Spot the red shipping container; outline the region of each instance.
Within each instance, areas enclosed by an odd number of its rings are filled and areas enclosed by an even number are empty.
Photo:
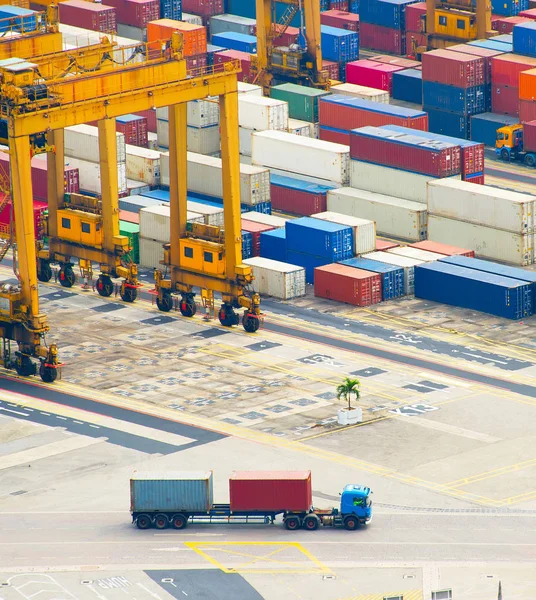
[[[238,81],[250,82],[251,72],[251,55],[242,51],[232,50],[226,50],[224,51],[214,53],[214,65],[221,64],[233,60],[239,60],[241,65],[242,72],[238,74]]]
[[[188,70],[188,74],[193,76],[201,74],[200,70],[204,69],[207,65],[207,54],[200,54],[200,55],[185,57],[187,72]]]
[[[116,120],[116,130],[119,132],[124,134],[125,138],[125,143],[143,147],[148,147],[148,132],[147,119],[141,116],[137,119],[125,122],[120,122]]]
[[[404,69],[414,69],[421,66],[421,62],[402,57],[386,55],[377,55],[370,58],[371,61],[398,66]]]
[[[536,58],[508,53],[491,58],[492,66],[492,84],[496,86],[507,86],[519,88],[519,73],[536,67]]]
[[[311,189],[298,190],[272,184],[271,185],[271,196],[272,208],[278,210],[289,213],[304,216],[310,216],[318,213],[327,211],[327,201],[326,194],[320,194],[314,190],[315,185],[311,184]]]
[[[422,57],[422,64],[423,80],[442,83],[448,85],[465,88],[481,85],[485,83],[485,68],[483,58],[459,53],[448,50],[441,49],[427,52]]]
[[[428,114],[424,114],[414,117],[405,117],[394,114],[388,114],[383,109],[388,109],[389,107],[383,104],[371,103],[367,108],[363,108],[356,106],[337,104],[329,101],[329,95],[324,101],[322,97],[319,100],[319,121],[321,125],[341,130],[349,130],[370,125],[379,127],[386,125],[397,125],[413,129],[424,131],[428,131]],[[379,107],[375,109],[376,104]]]
[[[34,200],[33,202],[34,228],[37,239],[42,239],[44,231],[42,227],[43,221],[42,216],[47,207],[47,202],[40,200]],[[15,221],[15,216],[12,212],[12,204],[10,199],[7,202],[0,211],[0,225],[5,232],[9,231],[12,223],[10,222],[13,216],[13,224]],[[4,201],[5,195],[0,193],[0,204]]]
[[[128,211],[120,210],[119,213],[119,220],[135,224],[139,224],[139,213],[130,212]]]
[[[310,471],[254,471],[250,472],[244,471],[235,471],[231,476],[229,481],[230,501],[231,511],[236,512],[245,511],[252,512],[256,511],[263,512],[280,512],[289,511],[304,512],[309,511],[312,506],[312,487]]]
[[[351,31],[359,32],[359,15],[339,10],[333,9],[321,13],[320,17],[322,25],[330,26]]]
[[[475,252],[472,250],[465,249],[429,240],[426,240],[410,244],[409,247],[415,248],[448,256],[455,256],[455,255],[471,257],[475,257]]]
[[[335,263],[314,269],[314,293],[316,297],[326,298],[358,306],[368,306],[381,302],[382,298],[382,287],[381,276],[358,268]]]
[[[480,185],[485,185],[485,177],[484,173],[479,175],[471,175],[464,178],[464,181]]]
[[[288,26],[283,34],[273,40],[273,47],[280,47],[289,46],[297,42],[299,34],[299,29],[295,27]],[[256,35],[256,26],[254,26],[254,31],[253,35]]]
[[[493,113],[510,115],[514,117],[518,116],[519,106],[519,87],[512,87],[504,85],[492,85],[491,96],[492,111]]]
[[[260,234],[263,232],[269,231],[274,229],[274,227],[268,225],[250,221],[243,219],[241,221],[241,229],[248,232],[252,234],[253,256],[260,256]]]
[[[60,22],[69,25],[101,32],[115,32],[117,28],[116,11],[114,7],[86,1],[87,0],[67,0],[58,4],[59,12]]]
[[[391,92],[392,86],[392,77],[395,72],[403,70],[401,67],[375,62],[371,60],[360,60],[352,62],[346,64],[346,82],[366,86]]]
[[[323,70],[327,71],[329,75],[329,79],[334,80],[339,80],[339,63],[331,61],[323,60],[322,65]]]
[[[524,145],[524,149],[532,152],[536,151],[536,120],[532,120],[524,123],[523,137]]]
[[[415,58],[414,47],[425,47],[427,42],[426,34],[418,32],[408,31],[406,33],[406,53],[409,58]],[[416,68],[419,70],[422,70],[422,65]],[[413,5],[407,5],[406,9],[408,8]]]
[[[508,17],[501,17],[494,21],[492,28],[502,34],[511,34],[515,25],[525,22],[530,21],[530,18],[525,18],[521,16],[512,16]]]
[[[504,54],[500,51],[487,49],[469,45],[470,44],[460,44],[453,46],[448,46],[450,51],[458,52],[483,58],[486,72],[486,83],[491,83],[492,79],[492,58]]]
[[[350,131],[348,130],[332,129],[334,128],[320,126],[319,131],[319,138],[322,140],[345,145],[349,146],[350,142]]]
[[[529,10],[534,9],[536,9],[536,0],[529,0],[528,5],[529,3]]]
[[[146,118],[147,122],[147,131],[153,133],[157,133],[157,121],[156,110],[149,109],[132,114],[135,114]]]
[[[399,244],[385,240],[382,240],[378,238],[376,240],[376,250],[379,251],[386,251],[390,249],[395,248],[399,246]]]
[[[462,176],[466,177],[478,173],[483,173],[485,164],[485,145],[482,143],[475,143],[474,145],[463,147],[461,149],[462,171]]]
[[[345,11],[346,13],[349,9],[349,0],[330,0],[329,5],[329,9],[332,10]]]
[[[375,127],[367,127],[351,131],[350,139],[350,152],[351,158],[376,164],[388,166],[436,177],[446,177],[461,173],[461,157],[460,146],[444,142],[434,141],[433,145],[428,140]]]
[[[405,31],[381,26],[368,23],[360,22],[360,47],[387,52],[400,55],[406,54],[406,38]]]
[[[158,0],[106,0],[107,4],[116,8],[117,22],[139,28],[145,28],[148,22],[159,19],[160,13],[160,6]]]
[[[426,15],[426,2],[420,2],[418,3],[405,5],[405,24],[407,32],[413,32],[422,33],[424,30],[424,18]]]
[[[182,4],[182,8],[184,12],[190,13],[206,17],[222,14],[224,13],[224,0],[183,0]]]
[[[536,101],[527,100],[519,99],[519,121],[524,124],[536,120]]]
[[[532,20],[536,20],[536,8],[529,8],[528,10],[522,11],[519,13],[519,17],[523,17]]]

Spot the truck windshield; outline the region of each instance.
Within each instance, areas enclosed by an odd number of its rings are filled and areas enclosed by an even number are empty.
[[[366,502],[366,506],[369,507],[370,507],[372,503],[370,497],[367,497]]]
[[[497,132],[496,139],[501,141],[504,140],[504,133],[502,132]]]

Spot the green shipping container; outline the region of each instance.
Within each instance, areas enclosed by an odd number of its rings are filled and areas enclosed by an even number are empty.
[[[289,117],[295,119],[314,123],[318,123],[318,106],[319,98],[329,94],[330,92],[307,87],[291,83],[286,83],[271,88],[270,94],[272,98],[288,102],[289,108]]]
[[[120,234],[129,237],[129,243],[132,249],[130,255],[134,263],[139,264],[139,225],[120,220]]]

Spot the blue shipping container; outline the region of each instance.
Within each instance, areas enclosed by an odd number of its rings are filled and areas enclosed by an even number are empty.
[[[174,20],[182,20],[182,0],[160,0],[160,19],[166,18]]]
[[[437,262],[416,266],[414,270],[415,290],[415,297],[455,306],[479,311],[514,320],[521,319],[525,316],[525,301],[529,285],[525,282],[493,274],[457,266],[443,262]]]
[[[309,180],[303,179],[297,177],[283,176],[272,173],[270,175],[270,184],[276,186],[301,191],[312,194],[321,195],[326,195],[328,191],[338,188],[334,185],[328,185],[318,184]]]
[[[303,217],[298,219],[287,221],[285,225],[287,244],[287,251],[306,252],[314,256],[326,258],[328,262],[335,262],[353,257],[353,228],[308,217]]]
[[[405,29],[405,8],[407,4],[413,4],[416,0],[361,0],[359,6],[360,22],[370,23],[389,28],[403,30]]]
[[[243,231],[241,232],[242,238],[242,259],[252,258],[253,254],[253,238],[251,232]]]
[[[237,15],[254,19],[256,18],[256,2],[252,0],[227,0],[226,12]],[[281,2],[276,2],[276,19],[278,23],[289,5]],[[300,27],[300,11],[298,11],[289,24],[291,26],[296,27]]]
[[[393,73],[392,82],[392,97],[395,99],[418,104],[422,104],[423,94],[423,90],[422,71],[415,69],[405,69],[405,70]]]
[[[212,36],[212,43],[229,49],[255,54],[257,51],[257,38],[254,36],[233,32],[226,32],[218,34]]]
[[[487,112],[482,114],[471,116],[471,139],[474,141],[481,142],[488,146],[494,147],[496,139],[496,130],[507,125],[513,125],[519,123],[519,119],[511,116],[491,113]]]
[[[362,269],[368,271],[380,274],[382,281],[382,300],[388,300],[403,296],[405,292],[404,269],[395,266],[364,258],[358,257],[341,261],[341,264]]]
[[[428,108],[429,127],[429,131],[457,138],[470,139],[470,116],[446,111],[433,108]]]
[[[321,25],[321,39],[322,55],[323,59],[333,61],[339,63],[346,63],[359,59],[359,38],[358,33],[324,25]]]
[[[287,258],[286,262],[289,264],[299,266],[305,268],[306,278],[306,283],[313,284],[314,282],[314,272],[315,268],[334,262],[328,259],[300,252],[287,250]]]
[[[0,32],[12,31],[25,32],[35,31],[37,27],[37,19],[35,11],[15,6],[7,5],[2,5],[0,8]]]
[[[502,42],[498,42],[493,39],[487,40],[476,40],[467,43],[470,45],[487,49],[498,51],[505,53],[513,52],[513,44],[510,44]]]
[[[266,258],[282,262],[287,262],[286,236],[286,232],[284,228],[281,228],[260,233],[260,256]]]
[[[524,308],[525,312],[525,316],[530,316],[535,313],[536,301],[536,272],[526,270],[518,267],[514,267],[465,256],[450,256],[439,260],[442,262],[487,273],[493,274],[524,282],[529,284],[529,292],[525,297]]]
[[[519,14],[522,10],[528,10],[528,0],[491,0],[492,12],[494,15],[509,16],[515,16]]]
[[[467,115],[482,113],[486,111],[486,85],[481,85],[468,88],[462,88],[429,81],[423,81],[423,107],[425,111],[430,107]]]
[[[349,0],[348,9],[349,13],[359,14],[359,0]]]
[[[513,47],[515,53],[527,56],[536,56],[536,22],[531,21],[526,23],[521,23],[514,26],[513,33]]]
[[[225,48],[211,44],[207,44],[207,65],[213,65],[214,63],[214,55],[216,52],[220,52],[225,50]]]

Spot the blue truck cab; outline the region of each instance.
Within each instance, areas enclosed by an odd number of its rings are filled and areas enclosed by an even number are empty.
[[[361,524],[366,524],[370,522],[372,518],[372,510],[371,491],[369,487],[359,485],[348,484],[344,488],[341,494],[341,514],[344,519],[348,515],[355,515]]]

